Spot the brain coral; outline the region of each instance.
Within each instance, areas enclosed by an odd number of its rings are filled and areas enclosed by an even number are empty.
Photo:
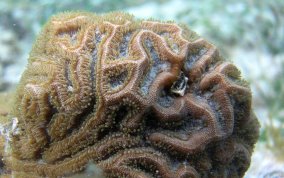
[[[251,108],[251,93],[247,83],[241,79],[239,71],[233,64],[224,61],[215,46],[206,41],[182,25],[177,25],[172,22],[161,22],[150,20],[138,20],[127,14],[115,13],[100,15],[76,12],[56,15],[47,23],[36,41],[29,58],[28,66],[21,79],[17,92],[14,115],[18,118],[17,131],[11,137],[11,154],[4,158],[6,168],[15,172],[47,177],[70,176],[84,170],[91,161],[108,177],[131,177],[135,178],[158,177],[166,178],[207,177],[242,177],[249,166],[251,153],[258,136],[258,123]]]

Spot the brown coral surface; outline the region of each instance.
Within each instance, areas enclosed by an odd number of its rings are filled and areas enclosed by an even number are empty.
[[[101,15],[79,13],[64,13],[53,17],[46,25],[37,40],[30,55],[28,66],[22,77],[17,93],[14,115],[18,118],[17,132],[12,135],[12,153],[4,158],[6,168],[14,172],[48,177],[71,176],[86,169],[88,163],[93,163],[100,168],[106,177],[131,177],[135,178],[158,177],[166,178],[207,177],[242,177],[249,166],[251,154],[258,135],[258,123],[251,109],[251,92],[246,82],[241,79],[238,69],[220,56],[216,47],[181,25],[150,20],[137,20],[128,14],[118,13]]]

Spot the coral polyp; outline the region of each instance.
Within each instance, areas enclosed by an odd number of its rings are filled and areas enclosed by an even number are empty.
[[[17,131],[11,135],[11,152],[4,157],[6,169],[19,174],[48,177],[72,176],[85,170],[90,163],[94,163],[106,177],[161,177],[165,178],[180,177],[242,177],[249,166],[254,144],[258,136],[258,123],[251,108],[251,92],[247,82],[241,79],[239,70],[232,64],[223,60],[216,47],[182,25],[178,25],[172,22],[163,22],[151,20],[137,20],[133,16],[122,13],[114,13],[99,15],[81,12],[69,13],[55,15],[45,26],[35,43],[30,55],[27,68],[22,76],[17,92],[13,115],[18,119]]]

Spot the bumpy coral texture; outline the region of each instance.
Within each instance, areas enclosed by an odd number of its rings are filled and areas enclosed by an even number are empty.
[[[14,115],[18,118],[18,130],[12,137],[12,154],[4,159],[7,169],[37,176],[69,176],[85,170],[89,163],[93,163],[99,167],[107,177],[129,177],[133,178],[160,177],[164,178],[209,177],[242,177],[249,166],[251,154],[258,135],[258,124],[251,108],[251,92],[246,82],[241,79],[239,71],[233,64],[224,61],[214,46],[185,27],[169,22],[161,22],[149,20],[137,20],[128,14],[113,13],[102,16],[85,13],[65,13],[52,17],[38,38],[30,55],[28,66],[22,77],[18,91]]]

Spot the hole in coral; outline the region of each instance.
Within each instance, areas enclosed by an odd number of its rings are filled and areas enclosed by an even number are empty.
[[[187,84],[188,78],[183,74],[185,73],[181,72],[178,78],[172,85],[170,88],[166,88],[162,89],[159,96],[157,101],[160,106],[166,107],[166,108],[171,106],[174,102],[174,99],[177,97],[184,96],[185,93],[188,85]]]
[[[177,96],[184,96],[187,86],[188,79],[184,74],[183,72],[180,72],[178,79],[175,81],[171,87],[170,91]]]

